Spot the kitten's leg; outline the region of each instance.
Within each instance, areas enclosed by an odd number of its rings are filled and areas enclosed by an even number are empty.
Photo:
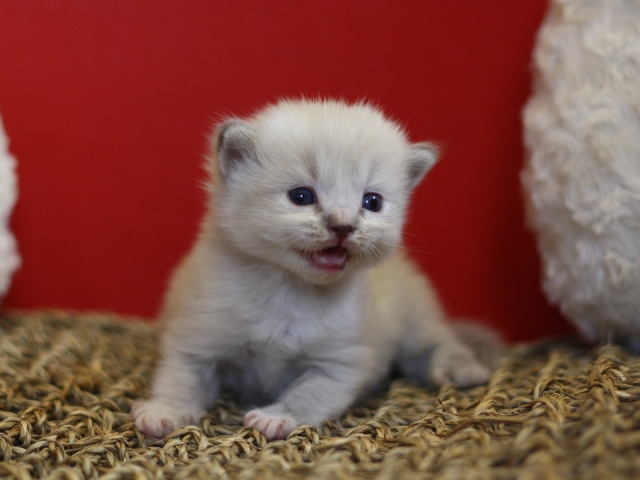
[[[462,343],[457,338],[453,337],[436,345],[432,352],[428,352],[414,359],[418,365],[423,365],[422,376],[417,377],[424,383],[439,386],[449,382],[461,387],[468,387],[483,384],[488,380],[491,372],[488,367],[480,363],[471,349]]]
[[[438,386],[448,383],[452,383],[460,387],[466,387],[479,385],[487,381],[491,373],[489,367],[479,361],[472,350],[451,333],[438,332],[437,341],[433,341],[435,337],[423,342],[419,349],[405,350],[399,354],[397,360],[401,373],[405,376],[414,378],[424,384]],[[411,338],[412,343],[416,340]]]
[[[507,353],[507,349],[500,336],[497,332],[478,323],[465,320],[458,320],[450,325],[456,337],[461,340],[463,344],[469,347],[474,353],[476,357],[483,365],[488,366],[491,370],[495,370],[499,365],[500,359]]]
[[[282,394],[276,403],[263,408],[251,410],[245,415],[244,422],[245,426],[256,428],[269,440],[286,438],[289,433],[301,424],[318,425],[323,421],[340,415],[356,398],[361,391],[366,382],[367,373],[365,367],[364,372],[360,363],[325,363],[312,367]]]
[[[155,438],[161,438],[177,428],[190,424],[196,424],[209,407],[214,403],[219,392],[219,384],[215,371],[215,365],[197,362],[185,355],[178,352],[170,352],[161,360],[155,371],[151,399],[137,402],[132,406],[132,413],[137,428],[146,435]]]
[[[455,334],[450,324],[445,320],[445,316],[434,291],[429,282],[412,264],[402,257],[397,257],[391,261],[385,271],[385,275],[377,278],[374,288],[379,290],[378,297],[384,298],[384,292],[394,289],[398,293],[391,301],[381,307],[385,318],[403,317],[405,329],[396,360],[403,375],[413,377],[423,383],[438,386],[450,382],[462,387],[477,385],[486,382],[490,375],[490,369],[479,361],[470,347],[464,344]]]
[[[397,359],[399,367],[403,375],[415,378],[423,384],[439,386],[450,382],[460,387],[466,387],[478,385],[487,381],[491,373],[489,368],[481,363],[475,355],[472,349],[455,336],[450,326],[434,312],[427,312],[418,305],[410,317],[411,328],[409,328]]]

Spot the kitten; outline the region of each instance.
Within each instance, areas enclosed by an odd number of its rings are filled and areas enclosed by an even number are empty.
[[[282,439],[300,424],[316,424],[338,416],[361,395],[377,385],[395,363],[402,373],[430,386],[451,382],[462,387],[485,383],[490,372],[452,332],[429,282],[398,249],[411,192],[437,160],[437,148],[428,143],[409,144],[405,132],[369,104],[303,100],[285,101],[269,106],[249,119],[230,119],[218,127],[209,163],[211,201],[196,244],[173,276],[163,314],[162,356],[154,376],[151,400],[135,403],[132,412],[139,430],[152,437],[163,437],[177,427],[196,423],[215,401],[221,388],[234,389],[242,402],[256,406],[245,415],[244,425],[258,429],[268,439]]]

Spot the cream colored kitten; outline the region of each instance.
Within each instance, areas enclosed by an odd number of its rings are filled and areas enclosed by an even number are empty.
[[[218,128],[209,165],[211,176],[211,203],[194,248],[176,272],[167,296],[163,316],[162,357],[156,370],[150,400],[136,403],[133,410],[137,428],[149,436],[162,437],[179,426],[196,423],[215,401],[221,388],[232,388],[243,402],[255,407],[245,415],[245,425],[256,428],[269,439],[283,438],[301,423],[314,425],[342,414],[349,405],[384,378],[394,362],[402,373],[430,385],[454,384],[465,387],[486,382],[490,372],[453,333],[426,278],[398,250],[411,191],[436,161],[437,149],[429,143],[408,144],[404,130],[367,104],[348,105],[338,101],[283,101],[262,110],[249,119],[229,119]]]

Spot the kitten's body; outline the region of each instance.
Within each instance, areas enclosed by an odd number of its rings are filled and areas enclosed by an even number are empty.
[[[453,334],[428,282],[402,254],[396,253],[410,192],[436,160],[436,151],[430,144],[408,144],[404,132],[369,105],[348,106],[339,102],[282,102],[245,121],[231,120],[219,128],[211,164],[212,202],[196,244],[174,276],[163,314],[162,358],[156,371],[151,400],[137,403],[133,410],[137,427],[150,436],[161,437],[180,425],[197,422],[215,400],[221,388],[232,388],[247,404],[268,406],[248,412],[244,424],[258,429],[268,438],[283,438],[300,423],[315,424],[341,414],[357,397],[376,385],[395,361],[402,372],[426,384],[440,385],[448,381],[464,386],[484,382],[490,373]],[[311,191],[314,203],[296,204],[288,192],[301,190]],[[363,197],[373,192],[377,197],[365,205]]]

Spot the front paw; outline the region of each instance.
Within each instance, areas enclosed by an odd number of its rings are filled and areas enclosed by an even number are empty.
[[[135,420],[136,428],[149,437],[158,438],[163,438],[174,430],[183,426],[197,423],[201,415],[187,412],[177,409],[158,400],[150,400],[146,401],[138,401],[133,404],[131,412]]]
[[[484,384],[489,378],[491,373],[489,368],[478,361],[472,351],[465,346],[461,345],[441,345],[434,353],[429,370],[429,377],[432,383],[437,386],[441,386],[447,383],[452,383],[459,387],[469,387]]]
[[[298,422],[291,416],[287,414],[274,414],[268,413],[260,409],[255,409],[248,412],[244,418],[244,425],[256,429],[265,436],[267,440],[286,439],[287,435],[298,426]]]

